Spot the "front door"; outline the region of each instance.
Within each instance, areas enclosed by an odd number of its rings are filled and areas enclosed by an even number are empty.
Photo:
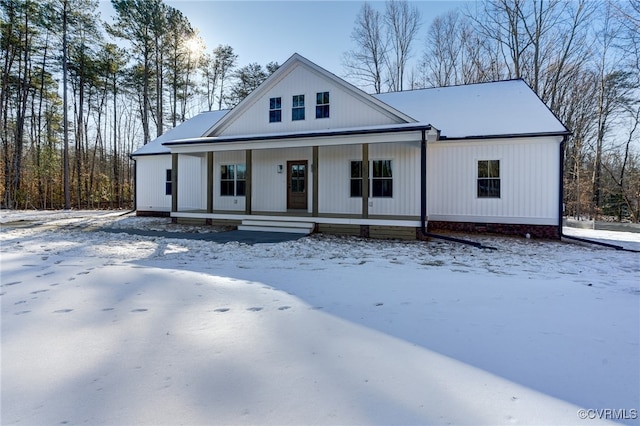
[[[308,162],[306,161],[287,161],[287,209],[307,209],[307,186]]]

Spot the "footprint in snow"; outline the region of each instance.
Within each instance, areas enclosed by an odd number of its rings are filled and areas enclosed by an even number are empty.
[[[223,312],[227,312],[231,309],[227,308],[217,308],[219,309],[215,309],[214,312],[225,313]]]
[[[53,312],[55,313],[68,313],[73,311],[73,309],[60,309],[62,310],[57,310]]]
[[[247,309],[248,311],[257,312],[262,310],[264,308],[260,307],[251,307]]]
[[[282,311],[287,310],[291,308],[290,306],[282,306],[277,309]]]
[[[139,309],[135,309],[130,312],[136,313],[140,312],[144,312],[148,311],[148,309],[142,308],[137,308]]]

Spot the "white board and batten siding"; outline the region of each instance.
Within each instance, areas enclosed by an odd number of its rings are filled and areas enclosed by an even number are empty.
[[[281,133],[344,128],[363,126],[394,124],[402,123],[398,117],[394,117],[378,108],[364,103],[343,87],[319,75],[307,68],[296,65],[290,72],[274,84],[251,104],[239,105],[244,109],[236,120],[227,123],[215,132],[215,136],[230,136]],[[316,94],[320,92],[329,92],[330,102],[330,117],[316,119],[315,113],[316,107]],[[292,104],[295,95],[305,95],[305,120],[292,121]],[[282,121],[270,123],[269,116],[270,98],[280,97],[282,102]]]
[[[369,197],[368,215],[400,216],[420,216],[420,145],[415,142],[369,144],[369,160],[392,160],[393,197],[387,198]],[[348,145],[346,146],[328,146],[319,148],[319,214],[360,214],[362,210],[362,197],[350,197],[351,161],[362,161],[362,145]]]
[[[172,203],[171,195],[166,195],[166,171],[172,169],[171,155],[149,155],[137,157],[136,162],[136,199],[137,209],[141,211],[164,212],[170,212]]]
[[[220,188],[221,174],[221,167],[224,165],[231,165],[246,164],[246,156],[244,151],[223,151],[214,153],[213,176],[213,207],[215,210],[234,211],[245,212],[246,198],[245,196],[222,196]]]
[[[445,141],[429,144],[427,156],[428,181],[427,204],[428,220],[459,222],[551,225],[557,225],[559,194],[559,145],[562,137],[538,137],[526,139],[504,139],[473,141]],[[501,198],[477,198],[478,162],[479,160],[500,160],[500,172]]]
[[[178,155],[178,210],[206,210],[206,188],[207,190],[206,179],[207,175],[206,154],[196,155]]]
[[[311,212],[313,195],[312,190],[312,147],[296,148],[266,150],[253,150],[252,155],[252,210],[263,212],[287,212],[287,161],[307,160],[307,197],[308,211]],[[277,172],[282,164],[282,173]]]

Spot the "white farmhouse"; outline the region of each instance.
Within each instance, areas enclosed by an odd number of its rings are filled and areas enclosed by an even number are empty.
[[[373,237],[400,237],[417,238],[439,230],[482,231],[559,238],[562,214],[562,144],[569,132],[523,80],[517,80],[369,95],[296,53],[251,94],[230,111],[203,112],[132,153],[136,163],[136,208],[138,215],[169,215],[177,221],[238,225],[242,229],[294,230],[354,234]]]

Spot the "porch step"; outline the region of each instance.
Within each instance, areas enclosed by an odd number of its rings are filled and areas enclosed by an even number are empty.
[[[316,223],[308,222],[263,220],[247,219],[242,221],[241,225],[238,226],[238,230],[270,232],[296,233],[305,234],[310,234],[313,230]]]

